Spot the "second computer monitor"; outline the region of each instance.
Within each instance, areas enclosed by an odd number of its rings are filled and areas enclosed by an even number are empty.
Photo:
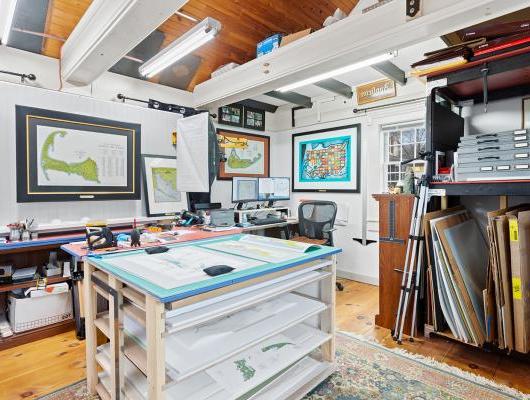
[[[242,177],[233,177],[232,188],[232,203],[242,203],[247,202],[258,201],[258,178]]]
[[[286,177],[272,177],[270,178],[259,178],[258,185],[258,200],[261,201],[269,201],[269,202],[281,200],[290,200],[290,178]]]

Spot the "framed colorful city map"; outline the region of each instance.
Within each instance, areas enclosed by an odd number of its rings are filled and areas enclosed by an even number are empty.
[[[360,124],[295,134],[292,138],[293,184],[293,191],[306,192],[316,191],[333,192],[349,192],[358,193],[360,189]]]
[[[17,202],[92,200],[126,200],[139,199],[141,194],[140,183],[141,126],[136,124],[17,105],[16,110],[17,150]]]
[[[218,171],[218,179],[223,180],[231,180],[233,176],[242,177],[269,177],[269,158],[270,138],[267,136],[217,129],[217,136],[220,150],[224,155],[223,160],[220,164]]]

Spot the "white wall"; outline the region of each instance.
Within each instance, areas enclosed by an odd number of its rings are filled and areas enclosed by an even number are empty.
[[[84,87],[64,86],[60,92],[59,69],[58,60],[6,47],[0,45],[0,69],[37,75],[37,81],[21,84],[18,78],[0,74],[0,161],[2,196],[0,196],[0,225],[31,216],[36,218],[38,222],[44,223],[56,220],[67,221],[78,221],[82,218],[115,218],[145,215],[144,201],[114,201],[33,203],[16,204],[16,152],[15,105],[23,105],[141,124],[142,128],[142,153],[169,155],[175,154],[171,141],[171,132],[175,131],[177,115],[147,108],[139,103],[124,104],[116,99],[116,93],[122,93],[128,96],[143,99],[154,98],[161,101],[188,106],[192,106],[192,97],[191,93],[111,73],[106,73],[91,85]]]
[[[337,97],[320,103],[317,99],[313,99],[315,105],[309,110],[296,111],[296,128],[291,127],[291,107],[280,107],[272,119],[270,127],[273,131],[274,145],[272,152],[271,164],[284,175],[290,176],[292,171],[292,148],[291,140],[292,134],[353,124],[361,124],[361,193],[293,193],[290,205],[293,211],[297,208],[300,199],[322,199],[335,201],[341,210],[345,205],[348,210],[348,222],[346,226],[338,226],[334,236],[336,246],[341,247],[344,252],[338,256],[338,272],[340,276],[368,283],[378,284],[379,271],[378,264],[378,243],[362,246],[352,238],[362,238],[362,213],[363,201],[366,201],[367,213],[367,239],[378,240],[378,204],[370,195],[383,192],[383,171],[382,148],[380,129],[382,125],[414,121],[425,119],[425,101],[420,101],[410,104],[390,107],[365,113],[354,114],[352,110],[357,107],[354,100],[347,101],[343,98]],[[386,104],[425,96],[424,84],[412,79],[405,87],[398,87],[398,97],[382,102],[374,103],[377,105]]]

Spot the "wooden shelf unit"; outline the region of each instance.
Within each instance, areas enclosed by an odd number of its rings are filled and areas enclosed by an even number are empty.
[[[23,289],[32,287],[37,284],[37,280],[32,280],[28,281],[14,283],[4,284],[0,284],[0,293],[8,292],[17,289]],[[41,279],[46,279],[47,284],[53,284],[65,282],[68,282],[72,279],[68,277],[67,278],[60,276],[51,277],[43,278]]]
[[[19,333],[14,333],[12,336],[4,338],[0,338],[0,351],[27,343],[42,339],[59,334],[73,330],[75,324],[73,319],[64,321]]]

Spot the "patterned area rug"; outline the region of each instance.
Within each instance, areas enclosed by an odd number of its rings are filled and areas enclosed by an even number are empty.
[[[315,389],[305,400],[468,400],[483,400],[530,399],[530,396],[524,395],[505,386],[498,385],[486,379],[426,358],[398,350],[388,349],[380,345],[349,334],[337,334],[337,372]],[[99,398],[87,394],[85,381],[83,381],[38,399],[42,400],[94,400]]]

